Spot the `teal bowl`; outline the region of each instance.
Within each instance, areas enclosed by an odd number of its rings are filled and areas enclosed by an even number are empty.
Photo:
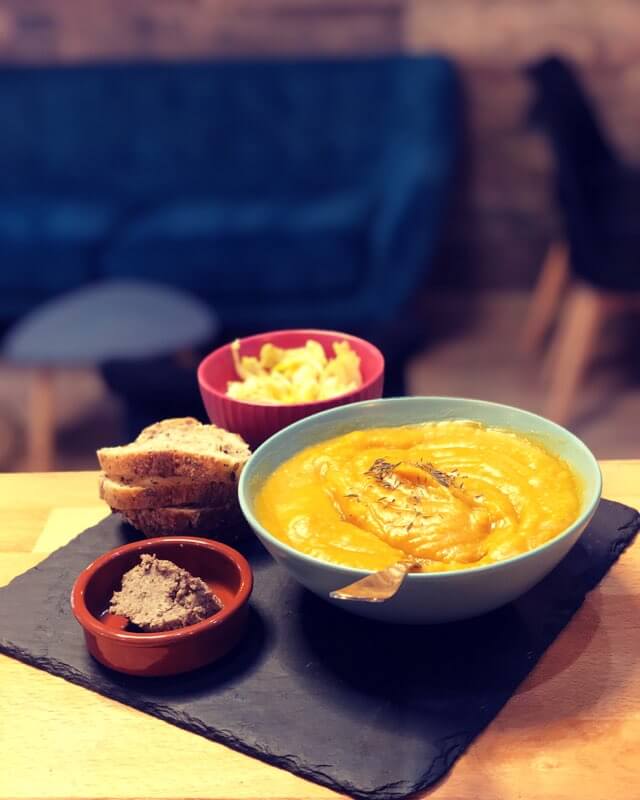
[[[257,449],[243,470],[239,484],[239,499],[244,516],[271,555],[302,585],[320,597],[354,614],[393,623],[440,623],[474,617],[513,601],[540,581],[558,564],[576,542],[594,514],[600,500],[602,480],[596,459],[584,443],[564,428],[535,414],[516,408],[480,400],[440,397],[411,397],[385,399],[356,403],[319,413],[293,424],[274,435]],[[583,484],[582,510],[576,521],[556,537],[531,551],[494,564],[449,572],[409,574],[395,597],[383,603],[331,600],[329,593],[369,574],[366,570],[358,570],[329,563],[301,553],[271,535],[255,517],[255,499],[265,480],[278,466],[306,447],[355,430],[454,419],[476,420],[486,425],[507,428],[533,437],[569,464]]]

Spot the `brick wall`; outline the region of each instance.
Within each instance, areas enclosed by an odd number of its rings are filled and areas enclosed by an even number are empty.
[[[528,98],[528,88],[518,72],[522,64],[548,51],[562,52],[576,61],[614,139],[626,157],[640,160],[640,8],[639,0],[0,0],[0,59],[7,61],[61,61],[126,57],[158,57],[169,58],[278,53],[339,53],[441,50],[455,58],[461,67],[468,102],[469,148],[468,166],[438,267],[438,283],[512,287],[526,285],[534,278],[546,244],[560,225],[549,194],[550,159],[544,143],[524,130],[522,121]]]

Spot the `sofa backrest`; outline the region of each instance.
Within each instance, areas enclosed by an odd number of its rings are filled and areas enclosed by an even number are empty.
[[[44,67],[0,66],[0,193],[54,191],[101,192],[133,201],[195,193],[222,195],[227,199],[259,195],[262,199],[320,194],[368,182],[391,149],[414,148],[439,151],[453,132],[443,123],[456,99],[455,79],[451,65],[438,56],[327,61],[302,61],[112,64]]]

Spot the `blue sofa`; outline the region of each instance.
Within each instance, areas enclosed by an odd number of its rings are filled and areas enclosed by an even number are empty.
[[[459,94],[455,70],[446,59],[432,56],[342,60],[126,64],[42,67],[0,66],[0,321],[12,320],[49,297],[103,276],[151,278],[191,290],[214,306],[224,325],[246,331],[275,326],[317,325],[365,332],[395,321],[427,274],[441,230],[455,167],[459,135]]]

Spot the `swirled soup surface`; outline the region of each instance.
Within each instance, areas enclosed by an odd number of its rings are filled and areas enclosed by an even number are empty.
[[[459,569],[493,563],[529,550],[555,537],[579,517],[581,493],[577,480],[565,462],[525,435],[461,419],[408,426],[357,431],[308,447],[278,467],[263,486],[255,502],[258,519],[274,536],[303,553],[326,561],[355,568],[379,570],[409,555],[418,558],[421,570],[429,572]]]

